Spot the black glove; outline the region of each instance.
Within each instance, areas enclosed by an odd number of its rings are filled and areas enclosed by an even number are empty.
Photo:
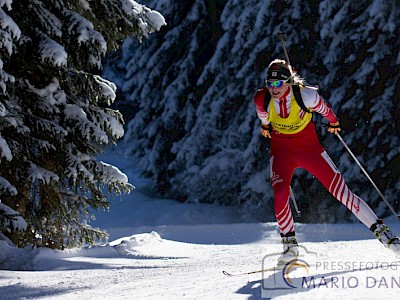
[[[334,134],[338,134],[341,130],[340,125],[338,120],[337,122],[333,123],[329,123],[327,130],[329,132]]]
[[[262,124],[261,129],[261,134],[265,137],[271,139],[271,133],[272,129],[271,124],[267,124],[267,125]]]

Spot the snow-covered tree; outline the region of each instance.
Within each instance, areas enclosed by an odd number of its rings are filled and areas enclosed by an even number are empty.
[[[277,1],[187,1],[184,6],[180,1],[149,2],[149,6],[161,11],[169,19],[165,35],[145,42],[141,45],[132,40],[126,42],[121,60],[117,65],[112,62],[106,73],[109,78],[122,77],[127,79],[120,84],[135,113],[133,119],[129,124],[125,142],[136,141],[130,149],[135,156],[139,157],[146,174],[154,177],[160,191],[180,200],[237,204],[244,203],[261,217],[270,216],[272,192],[265,180],[268,176],[266,144],[259,134],[259,123],[256,119],[252,97],[256,89],[262,86],[264,70],[273,55],[284,58],[281,46],[276,38],[277,33],[287,29],[288,24],[279,23],[281,16],[286,16],[295,27],[300,28],[306,20],[312,27],[312,18],[308,12],[310,8],[297,3],[287,4]],[[291,5],[302,11],[292,16],[289,9]],[[288,35],[298,40],[301,34],[294,32]],[[273,28],[271,24],[281,24],[282,28]],[[110,74],[110,69],[117,74]],[[302,34],[308,33],[304,28]]]
[[[116,85],[96,74],[100,69],[106,53],[117,49],[123,39],[129,36],[135,36],[140,40],[165,24],[164,18],[157,12],[130,0],[100,1],[26,0],[0,0],[0,185],[0,221],[2,231],[11,236],[14,242],[21,246],[31,243],[61,247],[91,242],[106,235],[104,231],[92,227],[86,223],[92,216],[90,209],[108,208],[110,204],[106,197],[108,193],[117,195],[131,191],[133,187],[128,181],[126,176],[115,167],[96,160],[95,157],[124,134],[122,116],[119,111],[109,108],[116,98]],[[25,230],[20,234],[12,234],[16,230]]]
[[[400,142],[399,105],[398,94],[400,85],[399,52],[400,43],[397,37],[400,32],[400,27],[397,20],[400,15],[400,5],[398,1],[322,1],[320,5],[321,35],[322,45],[327,48],[323,61],[327,69],[327,74],[322,82],[330,96],[330,102],[338,113],[345,131],[342,135],[358,157],[361,163],[397,209],[400,207],[397,201],[400,181],[398,166],[400,158]],[[372,188],[366,177],[361,174],[348,153],[344,153],[340,158],[338,164],[342,169],[344,177],[349,180],[354,191],[368,201],[370,205],[378,209],[377,214],[384,215],[388,210],[384,203],[377,193]],[[336,146],[333,142],[329,144],[331,153]]]
[[[395,166],[399,163],[399,130],[398,101],[395,96],[399,86],[399,41],[395,38],[399,32],[399,1],[332,1],[224,0],[160,1],[150,0],[145,3],[165,15],[168,23],[162,35],[141,44],[131,39],[126,41],[120,57],[110,61],[104,76],[108,78],[120,78],[118,83],[126,98],[125,106],[130,107],[128,128],[125,141],[132,155],[140,160],[145,174],[153,178],[160,192],[182,201],[216,202],[230,204],[243,204],[244,210],[265,220],[273,220],[272,190],[268,182],[268,143],[261,137],[252,99],[255,91],[263,86],[266,66],[275,58],[285,58],[282,46],[277,37],[278,32],[286,32],[288,38],[286,45],[292,64],[307,81],[320,86],[320,93],[339,115],[343,128],[343,138],[355,152],[391,201],[399,187],[399,174]],[[300,205],[308,221],[343,220],[351,215],[336,201],[308,174],[298,181],[297,170],[292,184],[300,199]],[[323,143],[343,173],[350,187],[375,208],[383,203],[337,139],[320,130]],[[382,206],[378,213],[383,216],[389,212]],[[323,121],[317,115],[315,121]]]

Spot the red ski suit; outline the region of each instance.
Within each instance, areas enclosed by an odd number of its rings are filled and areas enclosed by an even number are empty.
[[[306,113],[301,110],[293,98],[291,86],[280,99],[271,98],[268,108],[264,109],[264,99],[267,89],[262,89],[257,92],[254,98],[257,114],[263,125],[271,124],[273,129],[271,134],[270,153],[270,179],[274,194],[274,208],[277,221],[282,235],[294,231],[294,222],[289,203],[290,185],[293,173],[298,168],[305,169],[315,176],[335,198],[343,204],[364,224],[369,228],[375,223],[378,218],[368,205],[348,188],[340,173],[318,140],[314,123],[310,120],[304,124],[301,130],[295,133],[289,133],[292,129],[289,124],[285,127],[285,120],[293,119],[304,120]],[[320,114],[331,123],[337,122],[337,118],[332,110],[315,90],[303,88],[301,92],[305,106]],[[271,119],[271,114],[279,115],[281,132],[278,131]],[[291,111],[299,112],[299,117],[290,115]],[[271,108],[276,111],[270,113]]]

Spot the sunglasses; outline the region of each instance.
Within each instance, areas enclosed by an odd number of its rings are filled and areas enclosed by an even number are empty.
[[[267,86],[271,88],[274,87],[278,88],[282,86],[283,86],[283,84],[287,82],[289,79],[285,80],[281,80],[273,81],[268,81]]]

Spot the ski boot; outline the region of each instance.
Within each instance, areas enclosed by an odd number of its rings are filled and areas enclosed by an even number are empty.
[[[290,232],[285,235],[281,234],[284,251],[283,252],[278,259],[278,267],[282,267],[289,263],[289,262],[293,262],[297,261],[299,254],[299,247],[294,232]]]
[[[370,229],[379,240],[384,246],[392,251],[398,256],[400,256],[400,239],[392,233],[388,227],[384,224],[382,220],[378,219],[376,223],[372,225]]]

